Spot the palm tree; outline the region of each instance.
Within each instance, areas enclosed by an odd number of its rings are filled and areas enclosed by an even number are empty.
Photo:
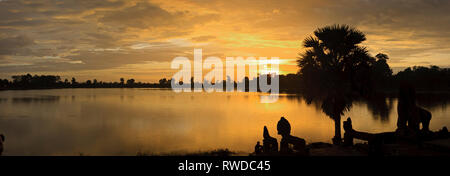
[[[321,28],[314,31],[314,35],[308,37],[303,41],[303,45],[307,50],[299,55],[297,62],[300,68],[299,73],[302,79],[304,96],[309,104],[314,101],[320,104],[323,112],[335,121],[335,136],[332,143],[339,144],[341,140],[341,134],[340,121],[344,111],[349,110],[355,97],[355,93],[366,93],[369,89],[367,87],[371,85],[367,80],[370,69],[375,60],[368,53],[366,47],[358,46],[367,39],[364,34],[358,30],[347,25],[334,25]]]

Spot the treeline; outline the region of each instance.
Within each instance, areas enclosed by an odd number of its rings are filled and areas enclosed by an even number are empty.
[[[62,80],[60,76],[50,75],[35,75],[28,74],[24,75],[19,75],[11,76],[12,80],[4,79],[0,80],[0,90],[23,89],[39,89],[62,88],[170,88],[170,81],[163,79],[160,80],[159,83],[150,83],[136,82],[135,79],[131,79],[125,80],[124,78],[120,78],[119,82],[109,82],[99,81],[96,79],[91,80],[87,80],[84,82],[78,82],[75,77],[69,81],[68,79]]]
[[[28,74],[24,75],[19,75],[11,76],[12,80],[4,79],[0,79],[0,90],[29,89],[39,89],[62,88],[171,88],[171,79],[162,78],[156,83],[150,83],[136,82],[135,79],[131,79],[125,80],[124,78],[120,78],[119,82],[109,82],[99,81],[96,79],[91,80],[87,80],[83,82],[78,82],[75,78],[62,80],[60,76],[50,75],[35,75]],[[299,87],[299,83],[300,77],[296,74],[288,74],[286,75],[279,75],[280,85],[280,90],[285,92],[290,91],[298,91]],[[257,89],[259,92],[259,77],[251,79],[245,77],[244,79],[238,82],[233,81],[234,88],[236,89],[239,83],[245,82],[245,86],[243,91],[249,91],[249,85],[254,83],[257,85]],[[230,81],[230,79],[222,81],[225,91],[226,87],[226,83]],[[194,83],[191,77],[191,86],[193,89],[196,84],[202,84],[200,83]],[[270,84],[270,75],[268,81]],[[182,82],[179,83],[183,84]]]
[[[437,66],[424,67],[420,66],[409,67],[393,75],[391,70],[385,62],[385,59],[378,59],[371,72],[375,72],[372,77],[365,79],[370,80],[375,89],[383,91],[395,91],[402,82],[407,82],[415,86],[417,90],[442,91],[450,91],[450,68],[440,68]],[[4,79],[0,80],[0,89],[4,90],[11,89],[37,89],[60,88],[171,88],[171,80],[166,78],[160,79],[158,83],[150,83],[136,82],[135,79],[126,79],[122,78],[117,82],[109,82],[99,81],[96,79],[79,82],[74,78],[70,79],[61,80],[60,76],[50,75],[35,75],[28,74],[22,75],[11,76],[12,80]],[[288,74],[284,75],[279,75],[280,92],[301,92],[305,85],[302,85],[302,76],[298,74]],[[239,82],[245,82],[245,91],[249,91],[249,83],[256,82],[259,91],[259,77],[251,79],[247,77]],[[223,80],[224,89],[226,89],[226,84],[227,80]],[[235,89],[237,86],[238,82],[233,82]],[[194,87],[194,84],[191,78],[191,86]]]
[[[403,82],[407,82],[413,85],[417,90],[434,91],[450,91],[450,68],[440,68],[437,66],[424,67],[422,66],[415,66],[413,67],[409,67],[402,71],[401,71],[394,76],[394,84],[398,85],[399,83]]]
[[[260,79],[261,76],[267,76],[267,84],[271,85],[271,80],[273,76],[274,75],[267,74],[269,75],[262,75],[258,76],[251,79],[249,77],[245,77],[241,80],[236,82],[236,81],[231,80],[228,76],[226,80],[219,81],[218,83],[223,85],[223,90],[225,90],[229,89],[226,84],[232,82],[232,89],[242,91],[248,92],[251,91],[261,91],[259,83]],[[279,77],[280,92],[298,92],[300,87],[299,86],[300,77],[296,74],[287,74],[285,75],[278,75]],[[196,87],[201,87],[203,84],[199,82],[194,82],[194,78],[191,78],[190,81],[191,88],[193,89]],[[251,90],[250,85],[256,85],[255,90]],[[211,85],[215,85],[215,83],[211,81]],[[180,81],[180,85],[184,84],[182,83],[184,82]],[[171,80],[168,81],[169,86],[170,86],[170,82]],[[242,83],[244,86],[241,87]]]
[[[397,91],[401,84],[407,83],[415,87],[416,91],[450,91],[450,68],[442,68],[432,65],[428,67],[422,66],[417,66],[409,67],[401,71],[396,74],[392,74],[390,67],[385,63],[385,59],[377,59],[372,68],[369,70],[370,74],[360,74],[364,77],[359,79],[355,84],[370,84],[375,91],[382,92],[384,91],[393,92]],[[295,90],[300,92],[308,85],[300,85],[299,82],[303,82],[303,77],[296,74],[289,74],[283,77],[280,76],[280,90]]]

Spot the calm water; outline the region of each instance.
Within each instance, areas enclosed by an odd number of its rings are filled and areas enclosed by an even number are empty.
[[[308,142],[330,142],[334,134],[334,122],[324,114],[314,104],[308,105],[301,99],[291,95],[281,95],[277,103],[269,104],[260,103],[259,93],[175,93],[169,90],[149,89],[59,89],[49,90],[0,91],[0,132],[6,135],[5,155],[134,155],[138,152],[143,152],[149,154],[161,154],[203,151],[221,148],[227,148],[233,151],[251,152],[257,140],[262,140],[263,125],[267,125],[271,135],[280,140],[280,136],[276,135],[276,124],[280,117],[284,116],[290,121],[293,134],[303,138]],[[377,103],[356,102],[350,112],[345,113],[345,117],[352,116],[354,129],[372,132],[390,131],[395,130],[397,117],[396,107],[397,99],[383,99]],[[433,131],[450,125],[448,100],[442,101],[424,101],[423,105],[434,114],[430,126]]]

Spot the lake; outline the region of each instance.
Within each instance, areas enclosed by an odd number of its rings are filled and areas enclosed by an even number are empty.
[[[203,151],[224,148],[240,152],[252,152],[257,141],[262,141],[263,126],[267,126],[271,135],[280,141],[281,137],[276,134],[276,124],[282,115],[291,123],[293,135],[303,138],[308,142],[330,142],[334,134],[334,122],[328,117],[314,104],[308,104],[296,95],[282,94],[276,103],[260,103],[260,93],[237,92],[229,93],[178,93],[163,89],[134,89],[130,88],[102,89],[65,89],[0,91],[0,132],[6,135],[4,155],[135,155],[139,152],[149,154],[172,154]],[[396,129],[397,115],[397,98],[383,98],[376,103],[355,102],[350,111],[345,113],[342,120],[349,116],[352,118],[354,129],[363,131],[374,132],[392,131]],[[448,100],[424,100],[421,105],[432,112],[433,117],[430,126],[431,130],[437,130],[450,125]]]

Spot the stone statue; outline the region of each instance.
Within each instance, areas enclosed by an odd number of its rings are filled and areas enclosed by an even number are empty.
[[[258,140],[256,146],[255,144],[255,148],[254,151],[255,149],[254,153],[257,154],[261,154],[263,151],[263,147],[261,146],[259,141]]]
[[[2,134],[0,134],[0,156],[1,156],[4,149],[3,144],[5,140],[5,136]]]
[[[263,140],[263,152],[267,154],[275,153],[278,152],[278,144],[277,139],[270,136],[266,126],[264,126],[263,135],[264,139]]]
[[[301,153],[305,152],[305,148],[306,144],[305,140],[301,138],[293,136],[290,134],[291,130],[291,127],[288,121],[283,117],[282,116],[277,125],[278,134],[282,136],[282,138],[280,142],[280,153],[292,153],[294,152]],[[294,146],[291,149],[290,145]]]
[[[429,126],[432,116],[430,112],[416,105],[415,96],[415,92],[414,88],[410,85],[406,84],[402,84],[399,91],[397,111],[398,111],[397,132],[399,135],[403,136],[408,134],[412,136],[416,135],[420,129],[420,123],[422,123],[422,131],[429,132]]]

